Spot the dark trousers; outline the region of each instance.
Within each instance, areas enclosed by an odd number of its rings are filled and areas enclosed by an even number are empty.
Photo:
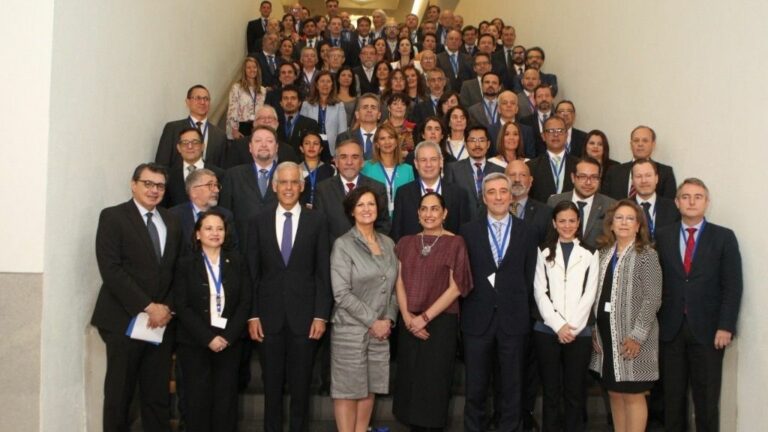
[[[527,334],[511,335],[504,333],[498,326],[498,318],[495,312],[487,331],[481,335],[471,335],[464,333],[466,381],[466,399],[464,413],[464,430],[470,432],[485,430],[486,420],[486,403],[490,379],[493,369],[493,358],[497,358],[500,368],[498,383],[500,387],[500,405],[499,431],[516,431],[520,425],[520,414],[522,383],[522,376],[526,355]]]
[[[714,349],[714,340],[701,344],[693,336],[685,318],[679,331],[673,340],[661,343],[662,365],[662,378],[664,382],[665,420],[666,431],[684,431],[686,423],[687,391],[689,382],[691,387],[695,411],[696,427],[697,432],[719,431],[719,404],[724,350]]]
[[[177,355],[182,372],[182,376],[185,392],[185,423],[187,432],[237,431],[237,416],[238,401],[237,394],[238,368],[243,344],[237,343],[220,352],[214,353],[207,347],[180,344],[177,349]]]
[[[123,334],[99,329],[99,334],[106,345],[107,359],[107,368],[104,385],[103,428],[104,432],[126,432],[130,431],[129,408],[138,383],[142,426],[144,431],[170,431],[170,397],[169,388],[173,340],[171,331],[166,330],[164,341],[158,345],[131,339]]]
[[[591,337],[577,337],[573,342],[566,344],[561,344],[556,335],[533,331],[533,338],[543,390],[542,430],[546,432],[563,430],[569,432],[580,432],[585,430],[586,426],[584,419],[584,408],[586,404],[586,379],[592,350]],[[564,424],[560,424],[560,406],[561,398],[564,402]]]
[[[289,432],[304,432],[308,430],[309,421],[308,414],[313,363],[313,359],[317,342],[308,338],[309,328],[306,333],[295,335],[286,326],[280,333],[266,334],[263,342],[259,344],[259,349],[265,395],[265,407],[264,430],[268,432],[281,432],[283,420],[283,393],[284,383],[287,377],[290,393]]]

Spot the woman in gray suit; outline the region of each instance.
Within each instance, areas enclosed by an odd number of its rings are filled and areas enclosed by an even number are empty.
[[[343,203],[345,212],[355,226],[335,241],[331,257],[331,277],[335,304],[331,319],[331,396],[334,400],[334,409],[337,427],[340,432],[365,432],[368,428],[376,393],[389,393],[389,336],[398,311],[394,287],[397,277],[397,260],[394,253],[394,244],[391,239],[375,231],[374,226],[378,213],[376,193],[367,186],[359,186],[347,195]]]
[[[329,71],[322,71],[317,73],[313,81],[309,97],[302,105],[300,114],[318,122],[324,149],[322,159],[328,163],[335,154],[336,137],[348,129],[345,106],[338,98],[333,76]]]

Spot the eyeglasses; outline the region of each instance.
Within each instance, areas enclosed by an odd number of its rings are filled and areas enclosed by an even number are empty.
[[[556,135],[562,134],[567,130],[563,128],[547,128],[549,129],[545,129],[544,132],[549,134]]]
[[[488,141],[487,138],[483,137],[479,137],[477,138],[467,138],[467,143],[484,143]]]
[[[220,190],[222,189],[222,185],[218,183],[214,182],[210,182],[208,183],[202,184],[191,187],[194,188],[207,187],[212,191]]]
[[[198,139],[195,139],[191,140],[182,140],[178,142],[179,145],[183,147],[193,147],[200,146],[202,145],[202,141]]]
[[[166,187],[166,183],[157,183],[150,180],[142,180],[140,179],[135,182],[143,184],[145,188],[151,190],[155,188],[160,192],[165,191]]]
[[[575,178],[579,181],[584,182],[588,181],[592,182],[596,182],[600,180],[600,176],[598,175],[577,174],[575,174]]]
[[[613,220],[618,223],[626,222],[629,223],[635,223],[638,219],[634,216],[633,216],[614,215]]]
[[[189,99],[194,101],[197,102],[208,102],[210,101],[210,97],[206,96],[192,96],[194,97],[190,97]]]
[[[573,113],[576,111],[572,109],[560,109],[556,111],[557,114],[572,113]]]

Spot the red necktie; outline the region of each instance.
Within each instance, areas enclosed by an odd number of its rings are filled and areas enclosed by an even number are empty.
[[[636,197],[637,193],[637,191],[633,183],[630,187],[628,196],[630,199],[634,199]]]
[[[426,192],[429,193],[435,192],[434,191],[434,189],[432,188],[426,188]]]
[[[692,259],[695,247],[695,239],[694,235],[698,228],[685,228],[688,234],[684,256],[683,265],[686,275],[690,273],[692,263]]]
[[[355,187],[355,183],[351,182],[347,182],[349,183],[346,183],[347,189],[347,193],[349,193],[353,191]]]

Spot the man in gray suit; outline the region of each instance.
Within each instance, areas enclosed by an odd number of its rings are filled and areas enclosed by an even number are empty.
[[[482,77],[481,83],[482,91],[482,97],[481,101],[469,107],[468,110],[472,124],[481,125],[487,128],[495,127],[499,120],[498,103],[497,99],[501,88],[501,80],[498,74],[494,72],[487,72]]]
[[[462,106],[469,107],[481,102],[483,97],[481,84],[482,78],[486,73],[491,71],[491,57],[486,53],[479,52],[475,55],[473,69],[477,76],[474,78],[466,80],[462,83],[460,94],[460,99]]]
[[[536,88],[541,84],[539,71],[536,69],[526,69],[522,76],[521,82],[523,90],[517,93],[518,99],[518,119],[530,116],[535,112],[536,104],[534,94]]]
[[[575,170],[571,175],[574,186],[572,191],[551,196],[546,203],[552,208],[558,203],[565,200],[574,202],[578,207],[580,212],[582,243],[590,248],[596,248],[596,240],[603,231],[603,219],[608,208],[614,204],[615,200],[607,196],[597,193],[600,187],[601,165],[594,159],[590,157],[584,157],[576,164]]]
[[[469,158],[450,164],[446,167],[444,179],[446,183],[453,183],[467,192],[471,220],[483,213],[484,209],[482,198],[482,182],[484,177],[495,172],[504,172],[504,168],[487,161],[487,153],[490,146],[490,141],[487,128],[481,125],[476,125],[469,128],[468,135],[466,142]]]

